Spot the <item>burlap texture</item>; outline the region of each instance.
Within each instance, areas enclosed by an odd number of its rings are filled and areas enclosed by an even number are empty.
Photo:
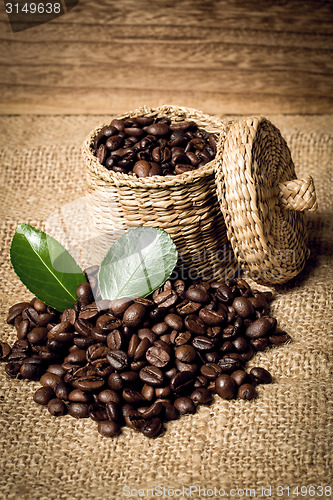
[[[0,499],[86,499],[123,498],[124,487],[143,489],[158,487],[177,488],[196,486],[203,488],[235,489],[234,498],[246,497],[240,490],[253,489],[257,498],[262,498],[261,488],[272,487],[271,498],[278,498],[276,487],[329,485],[332,479],[331,440],[332,391],[331,366],[333,318],[332,303],[332,211],[332,120],[319,118],[319,124],[331,124],[329,129],[316,128],[316,118],[308,118],[306,129],[299,128],[306,121],[288,117],[285,129],[281,117],[278,124],[290,147],[298,176],[312,175],[315,181],[320,211],[308,215],[311,257],[301,275],[287,284],[277,288],[272,310],[279,323],[292,337],[293,343],[257,354],[250,364],[267,368],[274,377],[274,384],[258,387],[259,397],[254,401],[223,401],[217,397],[211,407],[201,407],[197,413],[168,424],[166,433],[153,441],[127,428],[119,438],[107,439],[99,435],[95,423],[88,419],[78,421],[69,416],[58,418],[51,417],[45,408],[36,405],[31,398],[39,384],[7,379],[4,373],[4,365],[0,365]],[[84,184],[80,146],[86,134],[106,117],[20,117],[0,118],[2,127],[0,160],[1,198],[1,220],[0,233],[1,339],[13,342],[15,338],[14,329],[5,323],[7,309],[14,302],[31,297],[11,268],[8,252],[17,222],[26,222],[43,228],[45,220],[54,209],[82,195]],[[192,498],[199,498],[199,494],[192,491]]]

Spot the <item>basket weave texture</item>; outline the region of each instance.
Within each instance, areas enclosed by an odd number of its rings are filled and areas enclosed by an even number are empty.
[[[238,266],[228,240],[225,225],[216,194],[214,169],[216,164],[214,160],[199,169],[179,175],[157,176],[142,178],[137,178],[108,170],[100,164],[93,152],[92,146],[94,139],[105,123],[93,131],[84,143],[83,154],[85,160],[87,180],[87,192],[89,197],[90,223],[92,234],[96,236],[105,234],[105,238],[98,238],[95,250],[97,262],[105,254],[110,245],[110,234],[117,236],[124,230],[142,225],[162,228],[170,234],[176,245],[180,256],[179,263],[186,263],[188,267],[194,267],[201,276],[209,279],[233,275]],[[228,124],[215,117],[187,108],[165,105],[154,109],[146,107],[130,112],[119,118],[126,118],[140,116],[167,116],[174,122],[186,120],[194,120],[198,127],[220,135],[221,145],[224,142],[228,128]]]

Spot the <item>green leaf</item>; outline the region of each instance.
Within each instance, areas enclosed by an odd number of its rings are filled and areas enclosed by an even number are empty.
[[[163,230],[150,227],[139,227],[125,233],[109,250],[101,264],[99,272],[99,287],[103,299],[111,300],[124,297],[145,297],[164,283],[170,276],[177,262],[178,254],[176,247],[168,233]]]
[[[58,311],[62,312],[67,308],[72,307],[77,298],[76,293],[76,289],[79,284],[86,281],[86,278],[82,271],[73,258],[62,245],[53,238],[45,233],[27,224],[19,224],[12,241],[10,252],[11,261],[15,272],[27,288],[41,300]]]

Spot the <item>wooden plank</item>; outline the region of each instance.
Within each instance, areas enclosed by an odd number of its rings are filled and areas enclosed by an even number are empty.
[[[162,0],[123,0],[119,2],[103,0],[81,0],[78,6],[67,14],[49,23],[23,32],[11,33],[5,13],[0,13],[0,113],[63,113],[84,114],[117,113],[146,104],[176,103],[219,114],[228,113],[245,114],[268,113],[333,113],[333,29],[332,2],[310,0],[305,2],[294,0],[232,2],[227,0],[182,0],[172,3]]]

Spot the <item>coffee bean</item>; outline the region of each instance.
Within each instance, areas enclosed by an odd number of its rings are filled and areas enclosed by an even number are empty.
[[[190,345],[186,344],[178,347],[175,351],[175,355],[177,359],[184,363],[191,363],[195,360],[196,356],[196,352],[194,348]]]
[[[4,342],[0,342],[0,361],[3,361],[7,359],[11,352],[11,349],[8,343]]]
[[[250,301],[245,297],[241,296],[242,297],[236,297],[233,302],[232,305],[238,315],[242,318],[248,318],[254,315],[254,308]]]
[[[142,395],[142,394],[135,390],[130,388],[124,388],[122,392],[122,396],[125,402],[136,405],[141,404],[145,402],[145,398]]]
[[[108,386],[109,386],[111,390],[118,391],[122,390],[124,386],[124,382],[119,373],[112,373],[108,378]]]
[[[170,335],[170,342],[175,345],[178,346],[180,346],[186,344],[190,341],[191,337],[191,333],[188,331],[183,332],[179,332],[175,330]]]
[[[184,323],[182,317],[176,314],[167,314],[164,319],[165,324],[174,330],[181,331],[183,327]]]
[[[123,379],[126,384],[132,384],[137,380],[139,376],[137,372],[133,371],[125,371],[120,373],[121,378]]]
[[[203,365],[202,364],[201,370],[200,368],[201,373],[206,379],[211,380],[215,380],[222,372],[222,368],[218,365],[214,363],[207,363]]]
[[[142,381],[146,384],[150,386],[156,387],[160,387],[163,385],[164,381],[164,376],[162,371],[156,366],[146,366],[140,370],[139,376]]]
[[[263,351],[267,348],[269,344],[269,340],[266,338],[258,338],[256,339],[252,339],[250,340],[250,344],[255,350],[259,351]]]
[[[139,339],[148,338],[151,344],[152,343],[157,340],[157,336],[151,329],[145,328],[141,328],[143,329],[139,329],[137,333],[139,338]]]
[[[141,393],[147,401],[153,401],[153,400],[155,397],[155,391],[154,387],[150,386],[151,385],[144,384],[142,388]]]
[[[121,370],[125,370],[128,366],[128,362],[129,364],[127,353],[121,350],[114,350],[109,352],[108,351],[107,357],[106,355],[107,360],[112,367],[116,370],[120,371]]]
[[[68,405],[68,414],[76,418],[87,418],[89,415],[89,405],[85,403],[77,402],[73,402]]]
[[[40,379],[40,384],[41,382],[42,386],[46,386],[51,387],[55,392],[56,387],[60,381],[60,376],[53,373],[46,372],[46,373],[42,375]]]
[[[177,398],[174,402],[174,407],[178,410],[180,414],[195,413],[196,409],[194,402],[189,397],[185,396],[182,396]]]
[[[84,392],[80,389],[75,389],[69,393],[68,397],[69,401],[85,403],[87,403],[90,401],[90,397],[89,394]]]
[[[212,397],[211,393],[208,389],[204,388],[200,387],[202,388],[197,388],[192,392],[190,397],[193,402],[199,404],[208,404],[212,401]]]
[[[270,373],[266,370],[263,368],[257,367],[253,367],[250,371],[250,375],[254,378],[256,383],[259,384],[268,384],[272,382],[272,378]]]
[[[121,350],[124,344],[124,339],[120,331],[116,329],[114,330],[108,334],[107,339],[107,344],[110,349],[115,350]]]
[[[30,343],[33,344],[38,344],[36,345],[42,344],[46,342],[48,337],[48,331],[46,328],[40,327],[35,327],[27,334],[27,338]]]
[[[291,337],[288,334],[284,333],[277,333],[279,334],[270,335],[269,338],[270,343],[274,345],[281,345],[285,343],[287,343],[291,341]]]
[[[236,384],[233,378],[226,374],[221,374],[223,375],[219,375],[215,381],[215,389],[217,394],[224,399],[229,399],[227,400],[234,398],[236,394]]]
[[[56,384],[56,385],[54,390],[56,397],[63,400],[67,400],[69,399],[69,395],[72,389],[71,385],[61,380]]]
[[[107,421],[102,421],[98,422],[98,432],[102,435],[106,437],[114,437],[120,434],[121,430],[119,425],[115,422],[110,420],[105,420]]]
[[[182,371],[173,376],[170,382],[170,386],[173,391],[177,394],[181,393],[187,390],[193,386],[195,378],[195,374],[190,371]]]
[[[83,377],[73,381],[72,385],[76,388],[80,389],[84,392],[94,392],[100,390],[104,385],[104,381],[102,377],[92,376],[88,377]]]
[[[55,398],[54,390],[50,387],[41,387],[34,393],[33,400],[38,404],[46,406],[49,402],[51,400]]]
[[[241,370],[237,370],[232,373],[231,372],[231,376],[239,387],[241,385],[243,384],[247,381],[248,377],[247,373],[245,371]]]
[[[65,321],[56,325],[50,330],[48,331],[47,338],[50,340],[54,340],[61,343],[67,343],[71,342],[74,338],[73,327],[69,321]],[[78,321],[82,321],[84,320],[80,320]],[[76,321],[75,324],[77,323]]]
[[[67,408],[64,402],[58,398],[54,398],[49,401],[47,406],[49,411],[51,415],[55,416],[59,416],[63,415],[67,412]]]
[[[206,325],[211,326],[217,326],[221,325],[225,322],[227,315],[223,312],[219,312],[206,308],[204,308],[200,310],[199,315],[200,318]]]
[[[202,304],[206,304],[210,302],[210,297],[206,290],[202,287],[193,285],[188,288],[188,289],[185,294],[185,297],[190,300]]]
[[[215,348],[215,344],[213,340],[208,337],[207,337],[200,335],[193,338],[192,344],[195,349],[201,352],[206,352],[211,351]]]
[[[153,345],[147,350],[146,354],[146,358],[147,360],[150,364],[159,368],[164,368],[169,364],[171,357],[170,359],[170,354],[168,353],[166,349],[158,345]]]
[[[117,404],[120,402],[120,396],[114,390],[106,389],[102,391],[101,391],[98,396],[98,400],[102,403],[106,404],[107,403],[113,402]]]
[[[246,336],[252,339],[255,339],[264,337],[268,334],[272,327],[272,323],[267,319],[269,318],[261,317],[248,326],[245,332]]]
[[[226,355],[221,359],[219,360],[218,364],[221,368],[224,373],[228,373],[229,374],[236,370],[242,369],[241,368],[241,364],[239,360],[233,358],[232,353],[228,354],[230,355]]]
[[[245,400],[251,400],[255,398],[256,396],[256,391],[253,385],[249,384],[250,383],[245,383],[240,386],[238,390],[238,397]]]
[[[205,333],[205,325],[203,321],[201,319],[194,315],[187,315],[184,322],[185,323],[185,327],[192,333],[196,335],[204,335]]]
[[[124,313],[123,318],[123,323],[128,326],[133,327],[138,327],[142,322],[146,312],[146,307],[141,304],[137,303],[134,303],[128,307]]]

